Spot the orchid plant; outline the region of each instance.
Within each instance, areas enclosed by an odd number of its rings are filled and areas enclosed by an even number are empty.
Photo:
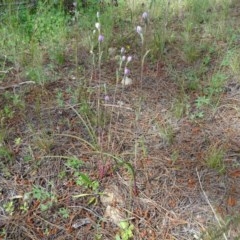
[[[145,59],[148,54],[150,51],[151,50],[146,50],[144,54],[145,43],[144,40],[143,28],[139,25],[136,27],[136,31],[139,36],[140,36],[141,40],[141,74],[140,78],[141,84],[141,91],[142,89],[143,75],[143,71]],[[144,12],[142,15],[142,19],[144,23],[145,30],[145,34],[147,31],[147,27],[149,20],[149,16],[147,12]]]
[[[104,41],[104,36],[101,32],[100,14],[98,11],[96,15],[97,17],[97,22],[95,23],[95,27],[98,33],[98,66],[98,88],[97,107],[98,119],[97,121],[99,126],[100,120],[100,115],[101,117],[100,110],[100,105],[101,87],[101,66],[102,54],[102,50],[101,46],[103,41]],[[95,30],[94,33],[95,35]]]

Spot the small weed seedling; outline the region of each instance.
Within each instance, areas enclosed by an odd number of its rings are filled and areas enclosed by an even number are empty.
[[[217,73],[215,74],[214,74],[211,78],[209,82],[209,86],[205,89],[205,91],[208,95],[208,96],[212,97],[216,95],[219,95],[223,90],[224,85],[227,79],[227,75],[226,77],[225,75],[221,73]]]
[[[59,211],[58,211],[62,218],[66,219],[69,218],[70,214],[68,209],[66,208],[60,208]]]
[[[161,138],[165,144],[170,145],[173,143],[174,137],[174,131],[173,127],[169,124],[168,123],[161,126],[158,126],[159,134]]]
[[[205,105],[209,105],[210,103],[210,99],[208,97],[204,96],[199,96],[196,100],[196,106],[198,109],[202,109],[200,108]]]
[[[189,104],[187,95],[185,95],[181,98],[182,97],[177,97],[179,98],[175,99],[172,105],[172,109],[171,109],[173,113],[174,117],[177,117],[175,118],[180,119],[184,114],[188,114],[189,108],[190,108],[190,104]]]
[[[205,113],[203,108],[206,106],[208,106],[210,103],[210,98],[209,98],[205,96],[200,96],[196,99],[195,103],[196,107],[196,111],[190,115],[190,119],[200,119],[204,118]]]
[[[80,173],[76,173],[75,176],[77,177],[76,181],[77,185],[84,186],[84,187],[92,189],[94,191],[96,191],[99,187],[99,182],[97,181],[91,180],[89,176],[86,174]]]
[[[5,159],[10,161],[11,159],[12,161],[13,154],[9,149],[6,145],[5,147],[1,142],[0,144],[0,157],[2,160]],[[5,173],[9,173],[9,170],[6,169],[8,168],[4,169],[7,170]]]
[[[4,210],[5,210],[8,215],[12,216],[14,212],[14,203],[12,199],[11,201],[9,201],[3,205]]]
[[[128,240],[132,239],[134,235],[133,234],[134,227],[133,224],[132,224],[127,221],[122,221],[119,223],[120,233],[116,235],[115,240]]]
[[[67,161],[66,166],[75,170],[79,170],[80,167],[83,166],[84,162],[76,157],[69,157]]]
[[[210,147],[207,152],[205,161],[206,161],[207,166],[215,170],[221,174],[225,172],[226,168],[225,164],[224,163],[224,158],[225,152],[223,148],[219,148],[215,146],[210,146]]]
[[[45,211],[52,207],[52,206],[57,200],[55,195],[54,194],[47,191],[43,188],[42,187],[34,186],[32,192],[30,192],[30,195],[35,199],[41,202],[40,207],[41,211]]]
[[[26,201],[20,206],[20,210],[24,213],[28,213],[27,212],[29,208],[28,203]]]

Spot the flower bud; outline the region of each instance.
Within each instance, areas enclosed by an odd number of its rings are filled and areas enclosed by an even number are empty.
[[[104,98],[104,99],[106,102],[110,100],[110,98],[107,94]]]
[[[100,29],[100,23],[98,21],[96,24],[95,22],[95,26],[99,31]]]
[[[129,69],[125,67],[124,72],[125,77],[126,76],[130,74],[130,70]]]
[[[127,61],[128,62],[132,61],[132,56],[128,56]]]
[[[137,26],[136,29],[137,33],[141,35],[142,33],[142,27],[141,26]]]
[[[104,40],[104,36],[103,35],[99,35],[98,40],[99,42],[103,42]]]
[[[146,21],[148,18],[148,13],[146,12],[145,11],[142,15],[142,19]]]
[[[125,53],[125,49],[126,48],[122,47],[120,52],[122,53],[120,54],[124,54]]]

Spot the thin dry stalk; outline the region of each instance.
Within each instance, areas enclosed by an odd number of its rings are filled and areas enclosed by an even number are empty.
[[[210,207],[218,224],[222,229],[222,225],[219,218],[218,218],[217,214],[212,205],[210,202],[210,201],[205,191],[204,190],[202,185],[200,176],[198,171],[196,167],[196,171],[198,179],[200,186],[201,189],[203,193],[206,200],[206,201]],[[223,233],[223,236],[225,240],[229,240],[228,239],[225,233]]]

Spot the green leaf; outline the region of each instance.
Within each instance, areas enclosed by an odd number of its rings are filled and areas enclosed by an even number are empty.
[[[130,163],[126,162],[123,162],[124,168],[125,166],[128,171],[132,176],[133,179],[135,176],[135,172],[133,167]]]
[[[95,197],[93,197],[91,198],[90,199],[88,202],[88,205],[94,204],[95,206],[97,203],[97,198]]]
[[[119,225],[121,229],[125,230],[129,227],[129,223],[125,221],[121,221],[119,224]]]
[[[120,236],[117,234],[115,237],[116,240],[121,240]]]

